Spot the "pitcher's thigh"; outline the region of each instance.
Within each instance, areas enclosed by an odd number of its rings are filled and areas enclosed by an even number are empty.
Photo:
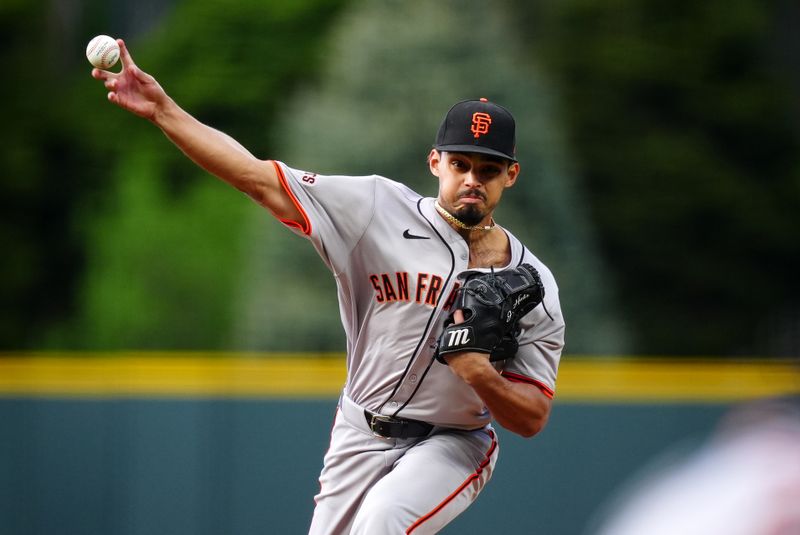
[[[374,483],[390,471],[392,465],[401,453],[392,450],[391,444],[379,440],[353,427],[338,413],[332,432],[331,445],[325,456],[323,469],[320,475],[320,491],[315,497],[315,507],[309,535],[340,535],[348,532],[354,517],[364,497]]]
[[[480,430],[471,432],[443,432],[432,435],[411,448],[395,464],[391,472],[382,478],[368,493],[361,505],[354,521],[352,534],[372,534],[435,533],[466,509],[477,497],[490,477],[498,455],[498,445],[493,431]]]

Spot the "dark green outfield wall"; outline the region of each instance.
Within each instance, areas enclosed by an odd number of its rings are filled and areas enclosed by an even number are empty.
[[[1,399],[0,404],[0,535],[249,535],[306,533],[322,457],[326,448],[335,401],[152,400],[83,400]],[[501,456],[494,478],[475,504],[444,532],[455,534],[503,534],[536,533],[561,535],[580,534],[597,508],[621,482],[657,454],[673,446],[704,439],[727,406],[721,405],[556,405],[549,426],[541,436],[525,440],[500,430]]]

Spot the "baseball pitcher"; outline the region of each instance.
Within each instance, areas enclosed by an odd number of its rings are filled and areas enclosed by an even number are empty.
[[[297,169],[279,161],[258,159],[226,134],[200,123],[172,100],[153,77],[138,69],[123,41],[119,40],[123,68],[120,74],[94,68],[91,76],[104,82],[110,102],[152,122],[196,164],[250,196],[296,234],[309,240],[336,280],[343,328],[347,337],[347,372],[320,477],[320,488],[310,529],[311,534],[366,534],[437,533],[474,501],[492,475],[500,451],[492,422],[527,438],[543,429],[551,409],[565,329],[555,280],[549,269],[509,231],[494,221],[493,214],[503,195],[519,179],[520,165],[515,157],[515,122],[508,110],[485,99],[460,101],[446,113],[428,158],[428,169],[439,181],[437,198],[422,197],[401,183],[379,176],[328,176]]]

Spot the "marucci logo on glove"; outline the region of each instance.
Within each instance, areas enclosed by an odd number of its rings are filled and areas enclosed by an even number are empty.
[[[452,310],[461,310],[465,318],[464,322],[456,324],[453,312],[445,321],[444,328],[439,338],[435,358],[446,365],[445,355],[465,351],[487,353],[490,361],[506,360],[515,356],[519,346],[518,338],[521,332],[520,319],[544,301],[544,288],[537,270],[528,263],[498,272],[467,271],[458,276],[466,282],[459,289]]]
[[[471,342],[471,328],[462,328],[449,331],[449,338],[447,342],[447,348],[460,347],[465,345]]]

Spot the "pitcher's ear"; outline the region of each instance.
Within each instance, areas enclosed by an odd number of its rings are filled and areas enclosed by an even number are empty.
[[[509,165],[508,174],[508,178],[505,185],[506,188],[513,186],[519,176],[520,170],[520,166],[518,162],[515,162]]]
[[[437,149],[432,149],[429,154],[427,159],[429,167],[429,169],[434,176],[438,177],[439,175],[438,166],[441,160],[441,154]]]

